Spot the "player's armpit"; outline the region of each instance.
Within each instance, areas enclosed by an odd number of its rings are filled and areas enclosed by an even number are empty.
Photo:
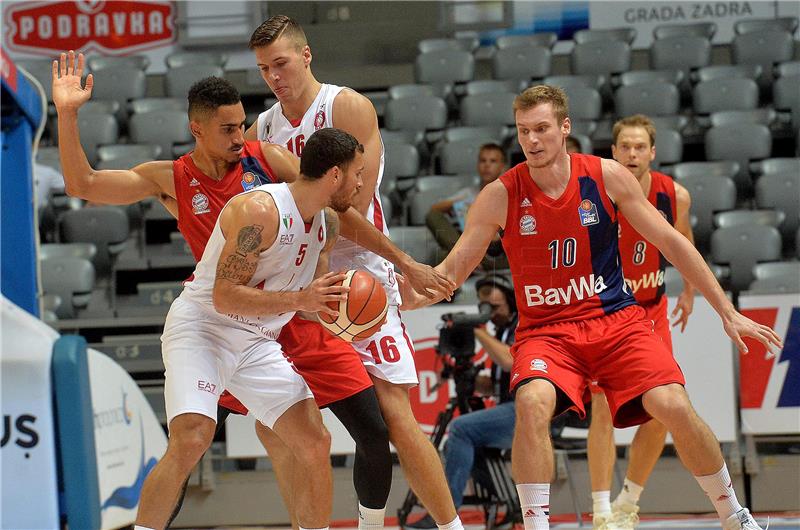
[[[276,179],[281,182],[293,182],[298,178],[300,165],[299,160],[283,146],[266,142],[260,142],[262,153],[273,172]]]

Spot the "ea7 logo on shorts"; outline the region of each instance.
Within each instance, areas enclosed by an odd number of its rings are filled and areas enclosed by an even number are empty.
[[[205,391],[216,395],[216,385],[206,381],[198,380],[197,385],[198,390]]]
[[[544,360],[540,359],[534,359],[531,363],[530,367],[531,371],[540,371],[546,373],[548,368],[547,364]]]

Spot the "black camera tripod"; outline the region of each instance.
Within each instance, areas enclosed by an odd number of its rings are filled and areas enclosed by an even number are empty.
[[[481,506],[484,510],[487,530],[494,530],[499,509],[505,507],[505,521],[522,521],[521,513],[518,505],[515,487],[500,450],[492,448],[482,448],[477,450],[471,475],[476,494],[464,497],[463,504]],[[453,376],[456,386],[456,395],[450,398],[444,410],[439,413],[430,440],[438,452],[442,449],[442,442],[448,426],[452,420],[456,409],[462,414],[483,409],[484,404],[481,398],[474,396],[475,378],[484,365],[474,365],[468,357],[456,356],[454,367],[446,364],[441,373],[441,381]],[[404,502],[398,512],[399,526],[403,528],[413,508],[421,505],[415,493],[409,489]]]

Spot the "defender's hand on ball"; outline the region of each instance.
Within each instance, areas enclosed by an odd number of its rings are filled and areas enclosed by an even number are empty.
[[[90,73],[86,79],[85,87],[83,87],[81,81],[84,65],[84,55],[79,53],[76,60],[74,50],[67,53],[61,53],[59,61],[52,62],[52,97],[57,110],[76,109],[90,99],[93,86],[93,77]]]
[[[743,340],[743,338],[748,337],[756,340],[765,346],[767,359],[774,357],[773,346],[781,350],[783,346],[781,339],[770,327],[758,323],[735,311],[731,319],[722,321],[726,332],[743,354],[747,354],[749,350]]]
[[[346,273],[338,272],[329,272],[313,281],[307,288],[300,292],[301,305],[298,309],[302,311],[319,312],[329,315],[335,319],[338,315],[338,311],[334,309],[339,302],[347,300],[347,294],[350,288],[341,284],[346,277]]]

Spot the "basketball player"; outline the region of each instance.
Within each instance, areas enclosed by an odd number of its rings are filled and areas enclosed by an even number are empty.
[[[592,384],[592,417],[588,440],[588,457],[592,488],[594,527],[606,530],[633,529],[638,522],[638,498],[663,449],[666,435],[666,428],[655,419],[639,426],[630,448],[630,461],[622,490],[612,506],[610,499],[610,491],[616,454],[612,421],[605,394]],[[650,165],[655,158],[655,126],[649,118],[643,115],[635,115],[620,120],[613,127],[612,157],[634,174],[648,200],[671,225],[693,243],[694,239],[689,219],[690,197],[688,191],[669,176],[651,169]],[[619,250],[628,288],[645,311],[645,318],[653,323],[654,331],[671,353],[672,344],[663,277],[666,261],[663,255],[632,227],[624,216],[619,216]],[[684,281],[684,286],[672,314],[683,331],[693,308],[694,290],[689,281]]]
[[[510,262],[520,319],[513,351],[512,387],[516,394],[516,426],[512,454],[512,466],[527,530],[549,528],[549,491],[554,467],[549,428],[551,417],[571,407],[583,415],[587,379],[596,380],[607,396],[615,427],[629,427],[655,418],[670,431],[683,462],[712,501],[726,530],[760,528],[748,511],[739,504],[714,433],[695,413],[683,387],[683,374],[626,286],[618,259],[618,209],[637,232],[657,247],[707,299],[722,319],[725,330],[741,351],[748,351],[742,337],[752,337],[770,349],[782,343],[771,328],[753,322],[737,312],[690,241],[671,226],[642,193],[641,187],[629,170],[615,161],[582,154],[566,154],[565,140],[571,130],[566,96],[560,88],[543,85],[527,88],[513,103],[518,139],[526,159],[481,191],[469,214],[464,234],[440,267],[459,285],[477,265],[494,233],[504,228],[503,243]],[[410,307],[431,302],[403,288]]]
[[[59,116],[61,161],[67,190],[71,195],[102,203],[128,204],[149,196],[157,196],[178,220],[178,226],[198,261],[201,257],[220,210],[233,195],[261,183],[274,181],[274,174],[285,180],[293,180],[297,176],[298,160],[283,148],[273,144],[243,141],[241,124],[244,120],[244,113],[237,90],[224,79],[208,78],[194,85],[189,96],[189,113],[196,146],[193,152],[176,161],[161,161],[146,163],[127,171],[98,171],[90,167],[80,144],[76,115],[78,109],[91,95],[93,80],[89,75],[85,90],[81,84],[83,55],[61,54],[60,64],[54,64],[53,93]],[[327,334],[310,337],[303,329],[310,324],[296,317],[283,330],[279,340],[289,356],[295,351],[311,347],[339,353],[335,358],[326,360],[328,367],[337,372],[335,394],[331,396],[330,382],[323,378],[310,378],[308,382],[320,406],[329,406],[356,441],[354,480],[359,497],[369,504],[372,497],[386,498],[391,482],[391,457],[388,447],[388,436],[371,383],[357,355],[348,344]],[[406,275],[422,292],[441,291],[449,295],[453,287],[428,266],[419,264],[401,251],[359,213],[351,209],[340,216],[342,234],[347,237],[358,235],[360,243],[401,265]],[[221,401],[234,411],[246,414],[247,410],[234,398],[226,393]],[[266,428],[257,423],[259,439],[269,435]],[[370,473],[385,476],[385,481],[370,479]],[[217,425],[224,424],[224,413]],[[274,461],[281,455],[270,455]]]
[[[354,203],[355,208],[379,229],[388,234],[378,190],[382,174],[384,153],[375,111],[369,100],[351,89],[319,83],[311,71],[312,54],[303,30],[297,22],[286,16],[278,15],[267,20],[254,31],[250,43],[263,78],[278,100],[274,106],[260,115],[256,124],[247,131],[246,138],[264,140],[285,146],[297,156],[301,155],[304,142],[315,130],[335,126],[353,134],[365,147],[364,184]],[[408,482],[441,529],[451,530],[462,528],[451,498],[438,454],[414,418],[408,395],[409,387],[418,383],[413,357],[413,347],[400,318],[399,299],[394,271],[391,264],[353,243],[340,241],[331,252],[332,270],[365,269],[383,282],[391,304],[384,327],[369,339],[353,343],[373,381],[391,441],[396,448]],[[385,511],[385,498],[380,506],[359,506],[359,522],[374,527],[382,527]],[[327,353],[322,351],[303,351],[301,355],[320,359],[312,368],[325,374]],[[274,454],[280,451],[278,445],[267,442],[268,453]],[[317,333],[324,333],[320,325]]]

